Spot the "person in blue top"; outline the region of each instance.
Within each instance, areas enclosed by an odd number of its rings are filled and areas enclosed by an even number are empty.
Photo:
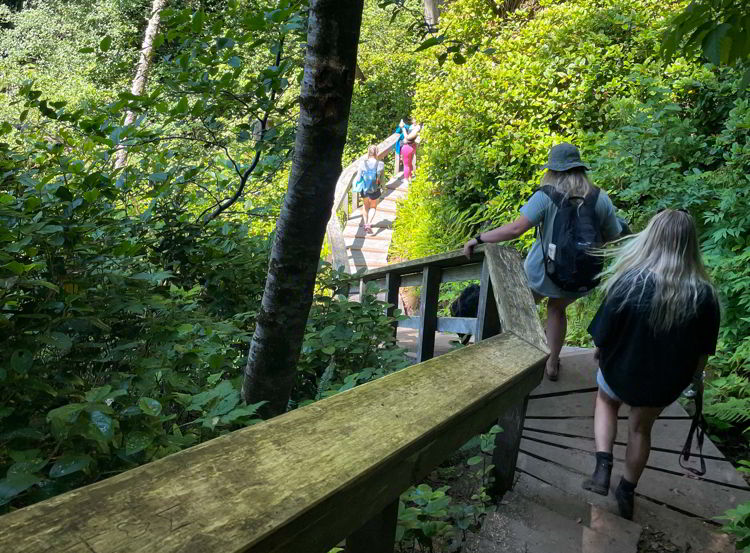
[[[570,291],[562,289],[550,277],[546,268],[546,261],[553,253],[550,248],[555,218],[558,213],[559,207],[549,194],[563,198],[580,200],[581,205],[590,204],[598,227],[597,231],[603,242],[611,241],[619,236],[621,229],[615,214],[615,208],[606,193],[593,185],[587,174],[588,167],[582,162],[577,148],[566,142],[552,148],[549,153],[542,185],[548,192],[538,189],[520,210],[521,214],[517,219],[498,228],[479,234],[464,245],[464,255],[470,257],[474,247],[482,242],[495,243],[516,239],[533,227],[540,227],[537,237],[526,259],[524,266],[529,285],[536,301],[548,297],[547,310],[546,333],[550,352],[545,371],[549,380],[557,380],[560,367],[559,358],[567,328],[566,308],[573,302],[591,291]]]

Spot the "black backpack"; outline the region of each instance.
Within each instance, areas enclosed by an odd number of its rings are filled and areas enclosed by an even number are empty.
[[[570,292],[586,292],[597,286],[599,282],[598,276],[603,267],[603,258],[592,254],[592,249],[602,246],[603,239],[595,209],[599,194],[599,189],[595,187],[585,198],[578,196],[568,196],[548,185],[540,188],[558,208],[554,218],[551,242],[545,245],[542,239],[544,233],[538,228],[537,230],[542,247],[546,275],[562,290]]]

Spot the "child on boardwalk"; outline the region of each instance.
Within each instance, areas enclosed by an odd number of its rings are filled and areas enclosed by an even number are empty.
[[[371,145],[368,149],[368,158],[362,161],[355,179],[354,191],[362,195],[363,200],[362,213],[365,233],[369,234],[373,234],[371,222],[374,218],[376,213],[378,200],[381,195],[380,183],[384,169],[384,163],[378,160],[378,149],[377,145]],[[372,217],[370,217],[370,210],[372,210]]]
[[[628,434],[624,474],[615,493],[620,513],[624,518],[633,519],[634,491],[649,456],[653,424],[663,409],[676,400],[694,376],[701,375],[708,356],[715,352],[720,320],[717,296],[702,263],[694,220],[684,211],[666,210],[653,217],[644,231],[622,242],[611,255],[615,261],[606,273],[610,276],[604,286],[606,297],[588,328],[597,348],[595,355],[601,367],[597,375],[598,390],[595,411],[596,466],[592,477],[582,484],[585,489],[604,495],[608,495],[613,461],[613,445],[616,436],[619,408],[623,403],[629,405]]]

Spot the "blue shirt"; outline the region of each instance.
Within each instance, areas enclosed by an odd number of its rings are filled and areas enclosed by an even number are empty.
[[[549,279],[544,268],[542,245],[537,237],[525,261],[524,266],[530,288],[539,295],[546,297],[575,299],[590,293],[570,292],[562,290]],[[526,216],[535,227],[543,223],[543,234],[542,239],[546,245],[552,241],[553,223],[557,208],[548,195],[541,191],[537,191],[521,209],[521,214]],[[622,229],[616,218],[614,206],[606,193],[600,190],[595,209],[597,219],[600,223],[602,235],[606,242],[618,237]]]

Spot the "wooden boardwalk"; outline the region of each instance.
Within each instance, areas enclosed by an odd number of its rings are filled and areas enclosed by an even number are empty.
[[[513,492],[486,521],[481,534],[469,540],[465,553],[485,553],[513,551],[552,551],[546,537],[553,528],[539,528],[550,523],[554,527],[556,551],[616,552],[634,552],[643,526],[662,532],[675,544],[692,553],[726,553],[735,551],[730,539],[719,531],[721,523],[715,519],[727,510],[750,500],[750,487],[716,446],[707,438],[704,445],[707,473],[700,478],[679,467],[678,458],[690,426],[690,416],[678,403],[672,404],[662,414],[653,429],[652,452],[637,489],[635,525],[619,519],[613,492],[622,474],[627,434],[627,407],[622,408],[614,452],[615,462],[610,496],[605,497],[583,490],[580,483],[593,471],[594,433],[593,418],[596,389],[595,374],[597,366],[590,349],[566,348],[563,353],[560,379],[556,382],[545,380],[534,390],[529,398],[517,466],[517,482]],[[450,351],[457,336],[439,332],[436,336],[435,356]],[[399,328],[399,343],[413,355],[417,337],[414,330]],[[559,535],[569,535],[574,546],[568,548],[561,545]],[[522,539],[517,542],[510,539],[514,525]],[[618,541],[603,540],[613,535],[631,536]],[[697,467],[699,463],[691,457],[690,465]],[[520,526],[520,519],[526,519],[527,526]]]
[[[344,230],[344,238],[347,250],[349,270],[352,273],[362,269],[369,269],[378,268],[386,265],[392,234],[392,224],[396,216],[397,202],[404,199],[408,194],[408,186],[402,179],[402,173],[398,173],[394,178],[385,185],[372,225],[374,234],[365,234],[361,211],[361,199],[359,209],[354,213],[350,214]]]
[[[609,513],[618,513],[613,492],[622,475],[627,433],[627,407],[621,410],[614,455],[615,461],[610,495],[605,497],[582,490],[581,483],[593,470],[594,435],[593,416],[596,390],[595,375],[597,365],[590,350],[571,350],[563,353],[561,377],[557,382],[543,381],[532,393],[529,399],[517,466],[518,478],[513,497],[539,506],[534,512],[551,510],[558,514],[574,518],[580,526],[593,508]],[[733,552],[734,548],[727,536],[719,531],[720,524],[716,519],[727,510],[750,500],[750,488],[717,447],[707,438],[704,447],[708,472],[700,478],[681,468],[678,461],[690,424],[690,417],[683,407],[676,403],[667,408],[654,426],[652,437],[652,452],[638,486],[634,522],[662,532],[675,544],[690,552],[720,553]],[[485,525],[496,527],[499,523],[496,517],[489,517]],[[606,549],[610,553],[621,550],[610,546]],[[584,547],[581,551],[605,550]],[[508,544],[504,544],[497,551],[505,551]],[[690,463],[697,467],[699,463],[692,458]],[[485,552],[496,551],[487,546]],[[528,547],[529,553],[538,549]],[[632,547],[623,551],[636,551]],[[497,512],[502,515],[502,505]]]

